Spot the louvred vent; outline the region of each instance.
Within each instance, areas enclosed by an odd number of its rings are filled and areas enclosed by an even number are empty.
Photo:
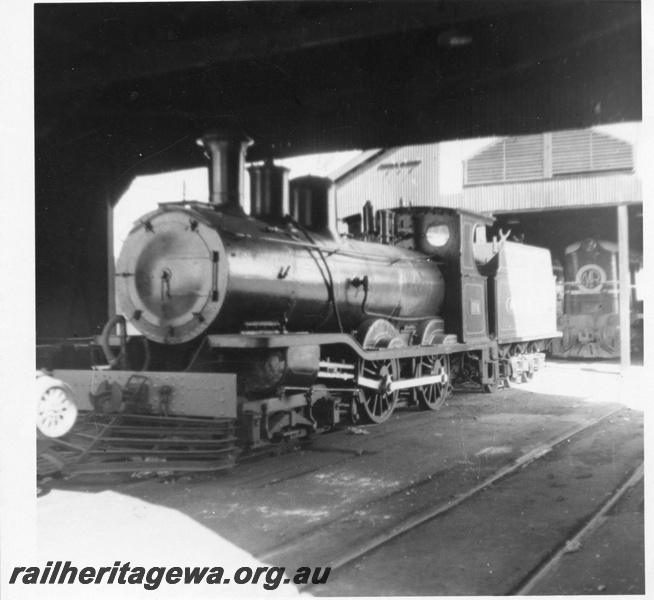
[[[465,162],[465,186],[533,181],[577,174],[583,174],[612,171],[634,171],[633,148],[629,143],[591,130],[575,130],[538,135],[506,138],[495,143]]]

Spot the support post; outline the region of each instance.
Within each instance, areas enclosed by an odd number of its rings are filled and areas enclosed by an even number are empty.
[[[110,195],[106,198],[107,222],[107,271],[108,279],[107,283],[108,295],[108,312],[107,319],[109,320],[116,315],[115,277],[114,236],[114,210]]]
[[[629,266],[629,245],[628,214],[626,204],[617,206],[619,266],[618,264],[619,276],[619,297],[620,319],[620,344],[621,370],[625,371],[631,366],[630,345],[631,336],[630,313],[631,284]]]

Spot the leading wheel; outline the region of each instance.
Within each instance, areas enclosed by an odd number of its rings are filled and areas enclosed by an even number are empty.
[[[415,374],[416,378],[435,375],[442,375],[443,382],[418,387],[414,388],[415,395],[421,408],[428,410],[439,410],[443,404],[449,393],[449,370],[447,357],[433,356],[423,356],[418,359]]]
[[[399,372],[399,364],[397,360],[381,360],[377,361],[361,361],[358,375],[369,379],[382,381],[382,390],[375,390],[367,388],[362,388],[359,393],[359,402],[364,419],[369,422],[378,424],[386,421],[392,414],[400,392],[387,392],[384,388],[388,382],[397,380]]]

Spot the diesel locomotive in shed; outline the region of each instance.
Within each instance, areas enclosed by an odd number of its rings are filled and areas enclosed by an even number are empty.
[[[142,423],[123,426],[121,441],[132,431],[144,436],[148,419],[166,418],[166,436],[176,439],[173,422],[186,423],[229,422],[239,447],[250,448],[330,429],[340,423],[383,423],[399,405],[438,410],[454,386],[474,386],[491,393],[500,385],[531,377],[543,365],[545,348],[557,336],[555,282],[548,250],[500,240],[486,241],[486,229],[494,219],[463,210],[424,206],[372,212],[368,204],[360,232],[348,235],[338,234],[333,183],[328,179],[308,176],[289,181],[287,169],[268,162],[250,167],[251,213],[244,212],[242,199],[247,139],[213,132],[201,140],[210,161],[210,202],[181,202],[165,204],[136,221],[117,261],[115,277],[120,313],[110,319],[100,338],[81,348],[50,354],[54,376],[73,389],[80,414],[103,415],[109,425],[118,416],[140,416]],[[163,452],[167,438],[152,444],[151,452]],[[185,456],[201,459],[200,444]],[[128,336],[127,322],[139,332]],[[191,442],[174,450],[180,456]]]
[[[592,238],[587,238],[569,245],[565,250],[564,264],[558,276],[563,288],[562,300],[558,308],[558,326],[563,337],[552,345],[552,355],[568,358],[612,359],[620,355],[618,246],[613,242]],[[631,252],[629,258],[631,338],[631,350],[642,353],[643,343],[643,313],[642,302],[636,296],[636,274],[642,267],[642,256]]]

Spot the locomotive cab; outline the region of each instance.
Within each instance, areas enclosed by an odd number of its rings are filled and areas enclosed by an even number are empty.
[[[463,210],[440,208],[403,208],[394,210],[397,245],[414,248],[429,256],[439,264],[443,275],[447,292],[442,307],[442,314],[447,325],[446,332],[456,334],[458,340],[462,342],[487,341],[489,336],[488,316],[486,311],[487,303],[487,290],[486,277],[478,271],[474,255],[475,233],[478,228],[493,224],[494,220],[483,215]]]

